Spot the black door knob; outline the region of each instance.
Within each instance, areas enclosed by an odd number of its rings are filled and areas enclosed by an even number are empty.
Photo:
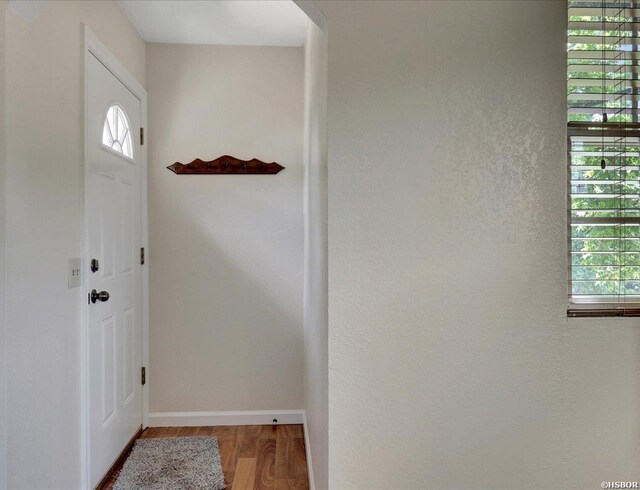
[[[95,304],[97,300],[98,301],[104,302],[108,301],[110,296],[108,292],[106,291],[102,291],[98,293],[94,288],[91,292],[91,302]]]

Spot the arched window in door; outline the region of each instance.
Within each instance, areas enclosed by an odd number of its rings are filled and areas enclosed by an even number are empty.
[[[129,158],[133,159],[133,149],[131,131],[127,116],[123,109],[117,105],[112,105],[107,112],[103,127],[102,142],[105,146]]]

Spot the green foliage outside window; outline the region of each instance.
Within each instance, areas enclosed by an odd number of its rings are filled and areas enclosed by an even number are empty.
[[[640,224],[640,181],[640,143],[637,137],[597,137],[601,131],[595,130],[585,132],[585,138],[572,138],[570,164],[570,237],[571,295],[640,295]],[[570,56],[568,78],[569,121],[593,121],[595,129],[602,120],[602,113],[606,113],[610,123],[629,123],[637,121],[637,102],[628,81],[637,78],[638,69],[628,55],[636,46],[623,46],[619,36],[632,34],[628,32],[593,30],[569,30],[569,36],[610,36],[609,44],[583,43],[568,43],[568,51],[594,51],[594,58],[576,59]],[[616,53],[623,52],[619,58],[605,59],[604,64],[600,57],[603,49]],[[601,22],[601,17],[573,16],[570,21]],[[621,19],[615,17],[606,19],[615,24]],[[594,97],[580,97],[580,94],[594,94]],[[607,166],[601,168],[602,159]]]

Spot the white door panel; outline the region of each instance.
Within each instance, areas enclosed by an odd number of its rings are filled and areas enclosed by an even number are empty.
[[[89,272],[88,291],[107,291],[110,297],[105,301],[89,302],[88,340],[89,344],[89,424],[90,486],[95,487],[142,424],[142,392],[140,379],[141,361],[141,276],[139,256],[141,243],[141,155],[137,133],[140,127],[141,103],[110,71],[93,56],[89,56],[87,70],[87,150],[86,181],[88,228],[88,265],[92,259],[97,259],[99,267],[96,272]],[[120,116],[111,118],[105,129],[105,122],[109,109],[115,105]],[[125,141],[128,130],[129,140]]]

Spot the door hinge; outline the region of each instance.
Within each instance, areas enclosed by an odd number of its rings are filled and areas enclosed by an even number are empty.
[[[144,128],[140,128],[140,145],[144,145]]]
[[[144,265],[145,263],[145,250],[143,246],[140,250],[140,261],[141,265]]]
[[[144,385],[146,384],[146,367],[142,367],[141,370],[141,384]]]

